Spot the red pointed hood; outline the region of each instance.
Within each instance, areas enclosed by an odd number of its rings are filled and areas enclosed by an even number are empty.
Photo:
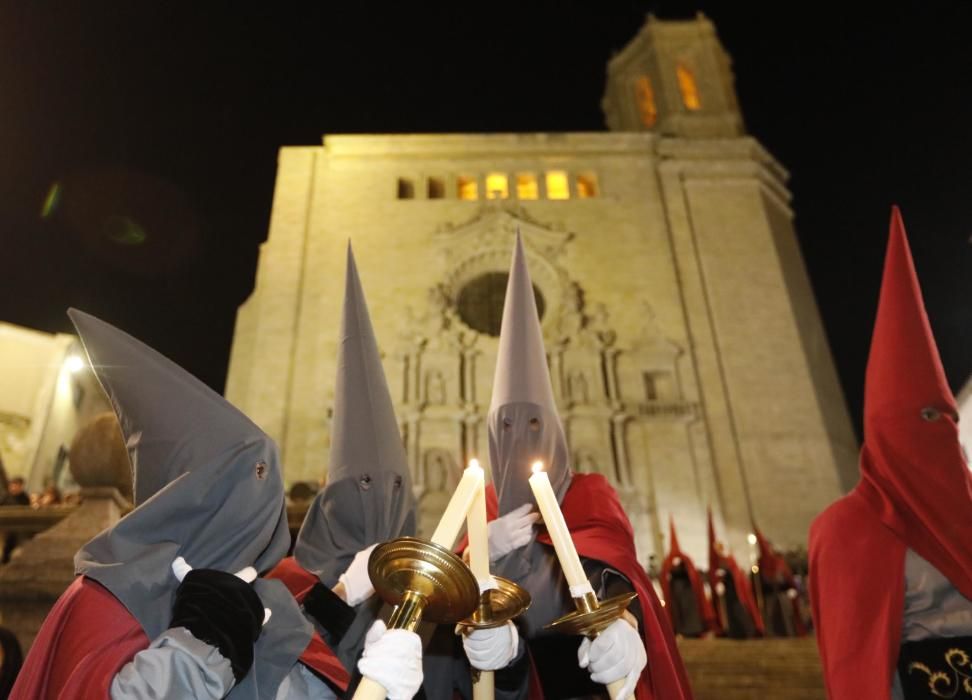
[[[710,579],[714,586],[714,572],[719,566],[720,556],[716,546],[718,542],[716,538],[712,513],[710,505],[707,509],[707,524],[709,551],[709,561],[708,566]]]
[[[857,488],[878,514],[883,523],[911,548],[941,571],[966,597],[972,598],[972,554],[967,547],[972,530],[972,477],[962,454],[958,434],[956,401],[950,391],[929,324],[900,213],[893,207],[881,292],[866,374],[864,422],[864,444],[861,455],[861,481]]]
[[[673,516],[670,515],[670,545],[669,556],[682,556],[676,532]]]
[[[786,580],[792,579],[792,572],[782,555],[778,553],[771,543],[763,534],[754,523],[753,528],[759,550],[758,564],[762,578],[771,581],[776,579],[780,574]]]

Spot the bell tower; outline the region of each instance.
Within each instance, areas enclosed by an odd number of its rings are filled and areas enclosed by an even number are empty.
[[[608,62],[607,82],[602,104],[608,128],[613,131],[650,131],[668,136],[691,137],[737,137],[745,132],[736,97],[730,59],[717,37],[714,25],[701,12],[691,21],[660,21],[651,14],[638,34]]]

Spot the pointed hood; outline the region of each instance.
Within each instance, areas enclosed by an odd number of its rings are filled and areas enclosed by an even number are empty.
[[[972,598],[972,558],[967,547],[972,526],[972,478],[962,453],[958,434],[956,401],[950,391],[929,324],[900,213],[896,206],[892,211],[890,232],[878,309],[866,373],[864,419],[864,444],[861,455],[861,481],[857,488],[876,511],[883,523],[911,548],[945,575],[966,597]]]
[[[289,540],[281,469],[274,442],[238,410],[190,374],[144,344],[99,319],[74,309],[68,311],[100,382],[118,418],[131,459],[136,509],[85,545],[74,558],[77,572],[98,581],[122,602],[152,640],[167,628],[178,582],[170,569],[172,561],[180,555],[193,567],[235,572],[251,564],[261,571],[271,568],[288,552]],[[282,588],[263,581],[256,588],[274,615],[258,642],[254,669],[234,691],[234,697],[246,697],[260,676],[263,688],[278,682],[288,654],[299,655],[310,635],[297,616],[289,621],[297,625],[287,632],[277,624],[299,613]]]
[[[567,444],[556,408],[533,286],[527,266],[522,238],[518,229],[505,297],[498,352],[488,419],[488,434],[492,474],[499,501],[499,513],[503,515],[525,503],[534,501],[528,483],[533,461],[542,461],[558,498],[562,499],[570,480]]]
[[[407,460],[356,264],[349,244],[347,254],[346,286],[340,333],[327,484],[311,505],[296,542],[294,555],[300,565],[331,588],[348,567],[355,554],[373,544],[415,533],[415,503]],[[354,668],[356,649],[343,653],[344,646],[362,644],[367,627],[356,624],[346,635],[338,652],[344,662],[351,655],[349,668]]]
[[[670,555],[678,556],[682,556],[677,536],[673,517],[670,513],[670,546],[669,551]]]
[[[709,571],[710,583],[713,579],[714,572],[719,566],[720,554],[716,546],[720,544],[716,538],[711,506],[707,506],[707,530],[708,538],[709,560],[708,567]]]
[[[774,582],[781,578],[788,582],[792,580],[792,572],[784,558],[754,523],[753,531],[757,541],[759,552],[758,564],[760,571],[760,577],[767,581]]]

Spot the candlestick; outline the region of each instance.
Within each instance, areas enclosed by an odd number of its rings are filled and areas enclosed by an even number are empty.
[[[486,513],[485,480],[480,481],[467,517],[467,530],[469,542],[470,568],[480,585],[490,580],[487,521]],[[478,460],[472,459],[470,463],[470,468],[474,466],[479,468]]]
[[[533,466],[533,474],[529,479],[529,484],[536,500],[542,517],[552,542],[560,564],[572,592],[578,591],[584,588],[590,590],[590,585],[546,472],[541,462],[535,462]]]
[[[431,538],[432,542],[448,549],[452,549],[472,503],[485,478],[484,470],[477,463],[471,462],[465,471],[436,529]]]

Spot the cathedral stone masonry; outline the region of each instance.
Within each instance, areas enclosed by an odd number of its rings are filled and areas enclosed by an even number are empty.
[[[635,527],[640,557],[662,553],[668,513],[674,514],[685,550],[704,561],[707,505],[744,563],[752,521],[783,547],[802,547],[811,518],[856,480],[856,444],[793,229],[786,172],[742,127],[728,60],[708,19],[683,22],[648,21],[639,35],[609,63],[604,106],[611,132],[596,133],[327,135],[320,146],[281,148],[268,240],[262,245],[255,290],[239,310],[226,395],[280,443],[288,481],[316,481],[326,474],[346,242],[353,244],[419,497],[421,530],[429,535],[469,457],[488,457],[486,425],[505,281],[517,228],[521,230],[541,312],[550,372],[576,471],[603,473],[618,490]]]

